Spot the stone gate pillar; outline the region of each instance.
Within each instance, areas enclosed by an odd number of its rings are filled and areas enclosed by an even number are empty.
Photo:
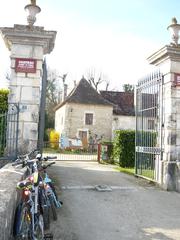
[[[1,34],[7,47],[10,52],[11,66],[11,75],[9,87],[10,91],[9,98],[9,103],[19,103],[20,112],[19,119],[18,140],[18,144],[19,152],[27,152],[37,147],[38,135],[38,125],[39,121],[40,101],[41,85],[42,77],[42,66],[44,55],[50,53],[53,49],[56,35],[56,31],[48,31],[44,30],[44,27],[34,26],[33,25],[36,19],[35,16],[41,10],[38,6],[33,4],[29,4],[24,8],[29,10],[28,25],[16,25],[12,28],[8,28],[4,27],[0,29]]]
[[[180,191],[180,128],[180,46],[178,43],[178,35],[175,33],[173,33],[172,38],[173,42],[169,45],[165,46],[158,51],[151,55],[148,59],[149,63],[159,67],[164,76],[163,91],[163,98],[161,102],[163,109],[163,132],[162,140],[163,148],[163,158],[161,163],[160,172],[160,183],[165,189],[170,190]],[[180,29],[180,26],[174,17],[172,24],[167,28],[175,27]]]

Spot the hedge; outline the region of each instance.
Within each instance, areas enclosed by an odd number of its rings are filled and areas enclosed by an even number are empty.
[[[0,90],[0,112],[3,112],[8,110],[8,98],[9,90],[1,89]]]
[[[131,130],[116,130],[115,133],[115,137],[113,143],[113,158],[116,160],[118,160],[120,166],[126,168],[131,168],[135,166],[135,131]]]
[[[0,115],[1,113],[0,118],[0,141],[1,139],[0,144],[0,155],[1,157],[4,153],[4,149],[6,144],[5,134],[6,132],[6,128],[7,122],[5,116],[4,118],[4,113],[7,112],[8,108],[8,96],[9,92],[8,90],[0,89]]]
[[[141,146],[148,147],[150,145],[154,147],[155,145],[156,147],[157,141],[157,132],[143,131],[137,131],[136,134],[136,145]]]

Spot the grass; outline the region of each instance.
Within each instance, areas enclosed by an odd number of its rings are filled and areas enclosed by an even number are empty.
[[[147,178],[154,179],[154,170],[148,169],[142,169],[141,173],[139,174]]]
[[[130,175],[134,175],[135,173],[135,169],[133,168],[125,168],[118,166],[115,167],[116,170]]]

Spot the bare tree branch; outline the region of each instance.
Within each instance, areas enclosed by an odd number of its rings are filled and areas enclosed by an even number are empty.
[[[87,79],[91,86],[95,88],[97,91],[99,88],[101,84],[102,86],[102,83],[106,81],[104,75],[103,76],[102,72],[98,74],[97,73],[95,69],[93,68],[92,68],[88,71],[87,75]]]

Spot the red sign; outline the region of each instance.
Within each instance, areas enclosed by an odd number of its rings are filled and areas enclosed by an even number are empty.
[[[175,86],[180,86],[180,74],[176,74],[173,76],[175,76],[174,80]]]
[[[15,67],[15,71],[17,72],[32,73],[36,73],[36,60],[34,59],[20,58],[16,58]]]

